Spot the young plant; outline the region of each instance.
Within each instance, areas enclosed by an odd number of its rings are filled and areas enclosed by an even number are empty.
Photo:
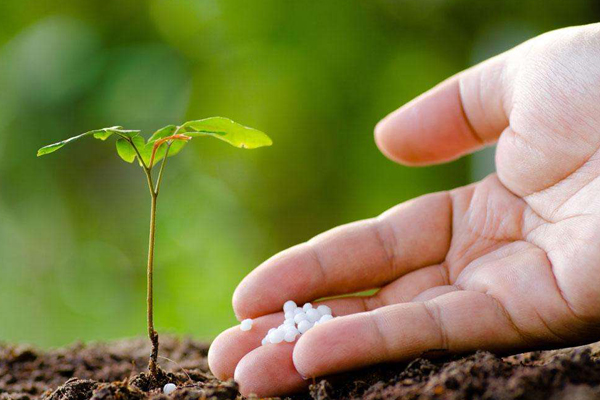
[[[156,378],[158,369],[157,364],[159,345],[158,333],[154,330],[153,307],[154,302],[153,293],[153,278],[157,201],[167,159],[179,153],[189,140],[197,137],[211,136],[222,140],[236,147],[250,149],[271,145],[272,141],[265,133],[239,124],[229,119],[221,117],[213,117],[205,119],[187,122],[181,125],[168,125],[158,130],[146,141],[139,130],[127,130],[117,126],[90,131],[54,144],[43,147],[37,151],[37,157],[55,152],[67,144],[90,135],[103,141],[112,136],[117,137],[116,144],[117,153],[125,162],[132,163],[137,160],[146,177],[151,199],[149,240],[147,270],[147,314],[148,334],[152,347],[151,355],[149,361],[149,370],[152,377]],[[153,168],[160,163],[158,174],[153,174]]]

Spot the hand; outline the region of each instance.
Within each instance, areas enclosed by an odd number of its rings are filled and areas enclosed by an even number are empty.
[[[253,330],[244,333],[235,327],[219,335],[209,353],[210,368],[221,379],[235,377],[243,394],[276,395],[299,391],[309,383],[301,377],[316,377],[384,362],[409,360],[432,348],[459,353],[482,349],[508,351],[580,344],[600,339],[600,94],[600,24],[549,32],[453,77],[385,118],[376,128],[376,143],[388,157],[413,166],[449,161],[497,141],[496,161],[497,173],[475,184],[451,191],[424,196],[395,207],[376,218],[339,227],[274,256],[248,275],[237,288],[233,302],[238,318],[255,318]],[[281,305],[290,298],[300,304],[320,298],[356,292],[371,288],[382,288],[371,297],[354,296],[325,301],[339,318],[314,328],[293,343],[259,346],[268,329],[282,322]]]

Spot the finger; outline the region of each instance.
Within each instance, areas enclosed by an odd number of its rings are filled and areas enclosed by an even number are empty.
[[[301,377],[292,363],[293,346],[288,344],[281,346],[277,345],[255,346],[256,340],[250,338],[251,343],[240,348],[239,344],[245,340],[244,333],[237,329],[232,329],[219,336],[217,345],[222,348],[218,354],[227,354],[227,360],[217,355],[214,360],[221,363],[221,369],[226,364],[227,371],[220,378],[229,378],[235,369],[235,379],[240,386],[242,393],[246,396],[253,393],[259,396],[275,396],[287,393],[292,393],[305,388],[309,382]],[[442,266],[431,266],[414,271],[389,284],[373,296],[366,297],[354,296],[328,300],[314,305],[325,304],[332,308],[336,316],[349,315],[372,310],[387,304],[409,301],[423,293],[430,293],[437,285],[444,285],[447,280],[445,270]],[[445,289],[450,286],[440,286]],[[239,348],[229,349],[230,346]]]
[[[449,246],[451,234],[451,201],[447,193],[437,193],[419,198],[397,206],[375,219],[362,221],[337,228],[316,237],[305,243],[285,251],[268,260],[247,276],[240,284],[234,293],[233,304],[236,315],[241,319],[254,317],[277,311],[289,299],[302,303],[323,297],[351,293],[381,286],[411,271],[433,264],[440,263],[445,257]]]
[[[377,292],[371,299],[365,300],[368,306],[366,310],[372,310],[383,306],[413,301],[420,294],[432,288],[440,286],[445,286],[449,284],[448,271],[443,265],[433,265],[409,273],[390,283]],[[370,306],[374,303],[379,306]]]
[[[443,286],[448,284],[447,271],[443,266],[435,265],[411,272],[386,286],[372,296],[353,296],[328,300],[314,304],[315,308],[322,303],[332,308],[334,316],[343,316],[373,310],[388,305],[411,301],[422,293],[437,286]],[[261,341],[269,329],[282,323],[284,315],[280,312],[257,318],[251,331],[244,332],[239,329],[239,325],[222,332],[213,342],[209,352],[209,364],[214,375],[223,380],[233,377],[235,367],[245,354],[260,346]]]
[[[248,331],[242,331],[238,325],[228,329],[220,334],[211,344],[208,355],[208,361],[211,372],[218,378],[222,380],[226,380],[233,377],[234,371],[237,364],[245,355],[261,345],[261,341],[266,335],[269,329],[279,326],[282,322],[283,318],[283,313],[276,313],[258,318],[253,321],[252,329]]]
[[[254,350],[246,355],[239,363],[235,370],[235,381],[238,383],[240,392],[243,396],[248,396],[253,393],[259,397],[271,397],[291,394],[302,390],[308,386],[309,382],[301,377],[294,367],[292,356],[294,343],[280,343],[263,346]]]
[[[389,115],[378,124],[375,130],[376,143],[382,152],[390,158],[404,164],[417,165],[445,162],[459,157],[494,141],[508,125],[506,102],[509,95],[503,76],[508,52],[452,77]]]
[[[235,381],[239,384],[242,395],[246,396],[254,394],[260,397],[275,396],[294,393],[306,388],[310,382],[301,376],[297,371],[292,360],[293,350],[295,343],[279,343],[258,346],[247,352],[235,363],[230,363],[229,368],[233,371]],[[349,315],[366,311],[371,305],[362,297],[355,296],[330,300],[315,304],[315,306],[322,304],[328,305],[336,316]],[[231,331],[229,344],[237,343],[241,340],[240,329]],[[238,350],[236,354],[242,354]]]
[[[388,306],[369,312],[356,314],[335,319],[312,329],[299,339],[293,353],[294,364],[300,375],[307,377],[316,377],[384,362],[401,361],[412,359],[429,350],[436,349],[446,349],[454,354],[479,349],[497,350],[524,345],[523,340],[497,302],[491,297],[483,293],[466,291],[454,291],[425,302],[414,302]]]
[[[261,342],[271,328],[277,328],[284,320],[284,315],[281,311],[254,319],[252,329],[248,331],[242,331],[238,325],[228,329],[220,334],[212,343],[209,351],[208,358],[209,366],[213,374],[219,379],[224,380],[234,377],[234,372],[241,359],[249,353],[261,346]],[[333,315],[338,316],[348,315],[369,310],[369,304],[361,297],[349,297],[345,298],[333,299],[313,304],[315,307],[322,304],[329,306],[332,310]]]

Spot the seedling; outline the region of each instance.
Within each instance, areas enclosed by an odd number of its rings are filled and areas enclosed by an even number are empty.
[[[159,345],[159,337],[154,328],[153,307],[154,303],[153,292],[153,280],[157,201],[167,159],[179,153],[189,140],[198,137],[211,136],[222,140],[236,147],[250,149],[271,145],[272,141],[265,133],[239,124],[229,119],[220,117],[214,117],[205,119],[187,122],[181,125],[168,125],[158,130],[146,141],[139,130],[127,130],[117,126],[90,131],[54,144],[43,147],[37,151],[37,157],[55,152],[67,144],[87,136],[92,136],[97,139],[104,141],[113,136],[117,137],[116,144],[117,153],[125,162],[132,163],[137,160],[146,177],[151,199],[149,240],[147,270],[147,314],[148,334],[152,347],[149,363],[149,370],[152,377],[156,378],[158,369],[157,364]],[[153,173],[153,168],[160,164],[157,175]]]

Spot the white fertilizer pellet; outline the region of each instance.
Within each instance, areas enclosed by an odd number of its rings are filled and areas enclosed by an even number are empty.
[[[282,330],[276,329],[276,330],[270,333],[268,337],[270,343],[274,344],[282,342],[286,333]]]
[[[286,333],[289,332],[294,332],[295,334],[299,334],[299,332],[296,326],[286,326],[285,329]]]
[[[321,317],[318,322],[321,323],[321,324],[330,320],[333,319],[333,316],[329,314],[326,314]]]
[[[306,313],[306,315],[308,320],[313,323],[317,321],[321,318],[321,314],[315,309],[311,308]]]
[[[298,324],[302,321],[305,320],[309,319],[308,318],[306,314],[302,312],[303,313],[296,314],[294,318],[295,323]]]
[[[302,334],[306,333],[311,327],[312,329],[313,324],[307,320],[302,320],[298,325],[298,331]]]
[[[296,303],[294,301],[290,300],[286,302],[285,301],[283,308],[284,312],[293,312],[297,307]]]
[[[325,305],[319,305],[317,308],[317,310],[321,316],[326,315],[332,315],[332,311],[331,308]]]
[[[167,383],[163,388],[163,393],[167,395],[168,395],[175,391],[177,387],[176,386],[175,384],[171,383]]]
[[[243,331],[248,331],[252,328],[253,322],[253,320],[251,319],[246,319],[241,322],[240,329]]]
[[[285,320],[277,327],[271,328],[261,342],[262,345],[275,344],[285,342],[292,343],[300,336],[315,326],[320,325],[334,318],[330,307],[323,305],[313,308],[312,303],[307,303],[300,307],[293,301],[289,300],[283,306]],[[241,326],[241,330],[249,330],[252,326],[252,320],[243,320]]]
[[[284,338],[285,341],[290,343],[295,341],[296,337],[299,333],[297,330],[295,331],[290,330],[285,333]]]

